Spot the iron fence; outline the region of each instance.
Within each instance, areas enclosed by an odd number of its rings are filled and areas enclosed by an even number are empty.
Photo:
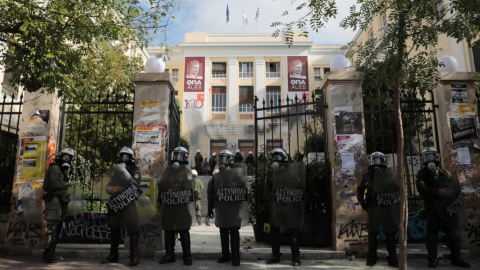
[[[417,191],[414,180],[416,173],[422,168],[421,151],[426,147],[435,147],[440,154],[437,122],[436,121],[436,108],[433,91],[428,91],[424,97],[419,97],[415,91],[409,93],[405,93],[402,98],[401,105],[405,149],[404,147],[405,180],[409,202],[409,211],[418,212],[424,210],[423,199]],[[364,110],[366,149],[368,154],[377,151],[386,154],[388,166],[392,168],[396,168],[398,159],[397,152],[398,139],[396,129],[396,123],[393,108],[393,104],[374,104],[367,96],[364,100]]]
[[[60,131],[60,138],[63,138],[63,146],[72,148],[75,150],[77,157],[73,163],[69,175],[73,182],[81,182],[85,184],[83,186],[86,203],[86,213],[107,213],[107,208],[92,190],[92,180],[99,176],[112,167],[117,161],[116,153],[123,147],[132,145],[132,137],[134,94],[126,94],[122,95],[116,94],[103,96],[100,94],[97,96],[91,96],[81,104],[73,102],[64,102],[62,110],[62,127]]]
[[[259,100],[255,95],[254,113],[255,143],[255,172],[254,177],[250,184],[252,192],[256,227],[256,233],[257,241],[269,241],[268,234],[264,234],[264,224],[268,222],[269,199],[265,196],[263,188],[265,178],[270,170],[270,162],[268,158],[269,149],[276,148],[275,141],[280,147],[285,139],[288,147],[282,146],[289,154],[289,162],[294,163],[304,162],[306,157],[305,225],[300,229],[300,243],[304,245],[327,246],[331,245],[331,228],[332,206],[330,178],[330,170],[327,152],[328,142],[324,132],[326,123],[325,109],[327,108],[323,90],[318,89],[309,97],[303,95],[299,98],[296,94],[293,99],[287,98],[283,100],[278,96],[278,101],[273,99],[271,94],[269,101],[262,100],[260,108],[258,104]],[[313,162],[309,161],[308,153],[318,153],[321,152],[326,153]],[[264,158],[259,160],[259,155],[262,151]],[[291,155],[293,148],[296,152]],[[283,241],[287,241],[285,236]]]
[[[0,120],[0,176],[0,213],[8,213],[10,209],[10,202],[12,191],[12,185],[14,180],[15,174],[16,158],[19,135],[19,124],[22,111],[23,101],[23,95],[21,95],[18,101],[15,101],[15,97],[13,94],[8,102],[6,94],[5,94],[1,103]]]
[[[165,144],[168,145],[168,149],[166,152],[168,159],[169,165],[171,165],[171,154],[175,148],[179,145],[180,139],[180,134],[181,112],[179,106],[176,102],[173,90],[172,90],[169,106],[169,125],[168,130],[169,134],[168,138],[169,142]]]

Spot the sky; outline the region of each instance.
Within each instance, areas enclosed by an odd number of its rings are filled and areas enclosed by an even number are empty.
[[[258,33],[259,23],[261,33],[272,33],[277,29],[269,26],[275,21],[280,21],[285,23],[294,21],[307,12],[306,8],[300,11],[296,10],[297,5],[304,1],[296,0],[292,5],[292,0],[246,0],[242,1],[212,0],[187,0],[182,9],[176,11],[174,23],[167,29],[167,36],[169,44],[173,46],[185,41],[185,33],[190,32],[226,33],[227,29],[226,18],[226,7],[228,2],[230,14],[230,20],[228,26],[228,33],[242,33],[243,19],[243,3],[245,6],[245,10],[249,24],[245,26],[245,33]],[[339,27],[340,21],[348,15],[349,9],[357,0],[337,0],[338,14],[336,19],[331,19],[328,23],[325,28],[320,29],[318,33],[310,31],[309,40],[314,42],[315,45],[345,45],[353,39],[355,32],[351,29],[346,30]],[[159,46],[160,42],[165,37],[161,36],[154,39],[152,46]],[[260,8],[260,23],[254,21],[258,5]],[[280,16],[288,9],[289,15],[285,16]]]

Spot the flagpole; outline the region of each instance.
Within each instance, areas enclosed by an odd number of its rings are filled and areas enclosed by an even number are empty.
[[[245,15],[244,2],[243,5],[243,13],[244,11],[243,16],[243,35],[244,33],[245,19]]]
[[[228,5],[228,1],[227,4],[227,36],[228,34],[228,30],[229,16]]]
[[[260,34],[260,14],[258,17],[258,34]],[[258,6],[257,12],[259,12],[259,3]]]

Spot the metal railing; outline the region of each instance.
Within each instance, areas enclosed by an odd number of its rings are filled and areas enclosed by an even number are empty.
[[[269,78],[279,78],[280,76],[280,72],[266,72],[266,77]]]
[[[239,74],[239,78],[253,78],[253,72],[240,72]]]
[[[212,72],[212,78],[226,78],[227,76],[227,74],[225,73]]]
[[[3,100],[0,104],[1,109],[0,112],[0,175],[0,213],[8,213],[10,210],[10,203],[12,191],[12,187],[15,175],[16,163],[16,155],[18,150],[19,128],[20,118],[23,107],[23,94],[17,102],[14,95],[12,95],[11,100],[7,102],[7,97],[5,93]]]

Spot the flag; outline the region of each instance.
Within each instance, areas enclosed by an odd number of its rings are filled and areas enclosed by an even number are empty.
[[[243,11],[243,14],[244,22],[247,26],[248,24],[248,22],[247,17],[245,12],[245,8]]]
[[[260,15],[259,10],[259,6],[258,6],[255,19],[255,22],[257,22],[257,18],[258,19]]]
[[[229,12],[228,5],[227,3],[226,16],[226,21],[228,24],[229,20]]]

